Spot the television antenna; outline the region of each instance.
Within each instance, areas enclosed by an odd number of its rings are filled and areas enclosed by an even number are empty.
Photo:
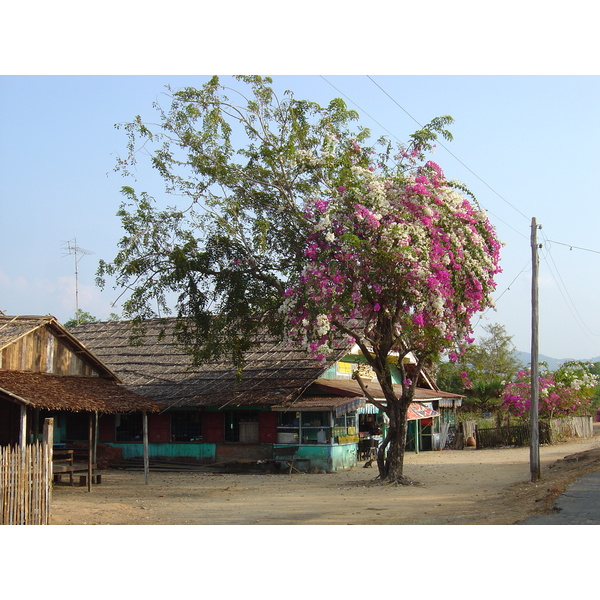
[[[76,308],[75,315],[76,323],[79,324],[80,318],[78,296],[78,265],[84,256],[94,254],[92,251],[86,250],[78,246],[76,238],[75,239],[63,242],[63,247],[67,253],[62,256],[74,256],[75,276],[75,304]]]

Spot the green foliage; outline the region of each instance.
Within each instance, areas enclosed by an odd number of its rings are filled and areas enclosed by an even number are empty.
[[[460,343],[469,332],[471,314],[488,306],[500,245],[484,212],[474,209],[446,183],[442,170],[431,162],[420,165],[439,135],[450,140],[450,116],[437,117],[412,135],[408,144],[395,149],[385,137],[370,145],[367,128],[350,128],[359,117],[339,97],[323,107],[311,101],[296,99],[290,91],[277,98],[267,77],[238,76],[236,89],[226,88],[215,76],[200,89],[169,90],[172,104],[165,110],[157,104],[158,124],[150,125],[139,117],[122,126],[128,137],[127,155],[117,161],[117,168],[125,177],[133,177],[140,157],[146,157],[165,182],[165,193],[181,202],[179,207],[162,206],[161,200],[129,185],[122,187],[125,199],[118,213],[125,232],[114,260],[100,263],[97,282],[102,286],[110,276],[128,295],[123,305],[125,316],[141,323],[146,319],[177,311],[179,336],[198,364],[214,358],[231,358],[240,373],[255,334],[267,328],[284,340],[284,332],[324,359],[343,332],[343,344],[353,340],[370,356],[386,398],[390,425],[384,444],[388,445],[386,470],[379,464],[381,478],[390,473],[400,481],[406,429],[406,412],[423,364],[452,343]],[[388,356],[401,345],[400,357],[412,352],[418,360],[410,379],[403,374],[401,399],[392,388]],[[451,247],[468,260],[450,271],[439,268],[440,281],[429,276],[430,257],[448,258]],[[402,295],[408,280],[414,281],[415,293]],[[305,317],[304,293],[313,303]],[[364,335],[352,330],[354,320],[363,326]],[[315,335],[327,338],[333,320],[332,340],[315,339]],[[326,289],[333,304],[326,305],[322,291]],[[339,233],[343,247],[331,245]],[[478,291],[466,291],[474,283],[480,284]],[[441,286],[444,273],[452,283]],[[299,328],[318,324],[309,332]],[[326,214],[328,204],[338,209]],[[426,197],[428,215],[422,211]]]
[[[127,154],[117,160],[116,170],[128,178],[134,177],[140,158],[149,157],[150,165],[162,176],[168,196],[180,199],[180,207],[161,207],[161,199],[127,185],[121,188],[125,199],[118,212],[125,234],[119,242],[119,252],[111,262],[100,261],[97,282],[102,287],[110,277],[128,295],[123,304],[124,316],[138,321],[175,312],[188,319],[180,325],[179,334],[198,362],[228,353],[240,365],[252,334],[266,324],[274,333],[282,333],[283,317],[279,310],[286,290],[297,281],[305,263],[306,231],[305,207],[315,198],[330,196],[337,187],[353,179],[352,169],[380,163],[390,172],[399,168],[389,141],[383,138],[370,146],[365,145],[370,133],[366,128],[349,129],[359,116],[338,97],[325,106],[295,98],[290,91],[277,98],[268,77],[240,76],[234,89],[223,86],[216,76],[200,88],[168,89],[171,102],[167,109],[155,104],[159,119],[157,124],[148,124],[138,117],[118,127],[127,134]],[[415,152],[427,152],[438,134],[449,140],[447,128],[451,117],[440,117],[412,135],[410,148]],[[355,140],[363,141],[361,153],[352,151]]]
[[[474,412],[466,410],[462,410],[457,413],[456,421],[457,419],[457,424],[461,422],[472,421],[476,421],[477,427],[479,429],[488,429],[496,427],[498,425],[494,419],[487,418],[483,418],[479,412]]]
[[[594,413],[598,408],[600,408],[600,386],[596,386],[592,395],[591,400],[591,407]],[[589,365],[589,370],[592,374],[600,376],[600,362],[596,362]]]
[[[73,318],[68,320],[63,324],[64,328],[68,330],[73,328],[80,324],[85,323],[97,322],[99,319],[89,313],[82,310],[78,309],[75,314]]]
[[[438,369],[438,384],[442,389],[456,393],[466,394],[465,404],[482,412],[492,412],[497,411],[502,403],[501,396],[507,381],[511,380],[522,366],[519,360],[515,358],[515,349],[512,343],[512,337],[507,334],[505,327],[499,324],[490,324],[483,328],[487,335],[467,348],[463,355],[459,357],[456,363],[449,362],[439,364]]]
[[[512,336],[508,335],[504,326],[499,324],[490,324],[483,328],[487,335],[469,347],[460,360],[460,364],[468,373],[469,377],[472,381],[481,380],[501,381],[511,379],[522,366],[520,362],[515,356],[515,348],[512,342]]]

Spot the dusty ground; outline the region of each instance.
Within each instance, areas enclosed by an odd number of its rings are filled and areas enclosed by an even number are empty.
[[[94,487],[90,494],[86,488],[58,486],[53,490],[52,523],[57,525],[112,524],[179,525],[312,524],[411,525],[480,524],[516,524],[531,516],[551,511],[556,497],[569,483],[585,473],[600,470],[600,424],[595,424],[595,438],[540,448],[542,479],[535,484],[530,483],[529,448],[522,448],[428,452],[407,454],[405,474],[419,484],[412,486],[391,486],[378,483],[376,468],[362,468],[362,463],[353,470],[328,474],[276,474],[150,473],[148,486],[144,484],[143,473],[113,470],[103,472],[102,484]]]

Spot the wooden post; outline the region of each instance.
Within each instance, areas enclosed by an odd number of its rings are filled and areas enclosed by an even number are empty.
[[[538,254],[537,231],[538,227],[534,216],[531,226],[532,268],[532,325],[531,348],[531,376],[530,431],[530,462],[531,482],[538,481],[541,477],[539,446],[539,415],[538,411],[539,401],[539,354],[538,347],[539,343],[538,336],[539,309],[538,302],[538,271],[539,263]]]
[[[24,456],[25,449],[27,440],[27,406],[24,404],[20,404],[20,414],[19,437],[19,447]]]
[[[418,420],[414,421],[415,425],[415,453],[419,455],[419,443],[420,425],[420,421],[417,419]]]
[[[43,482],[44,490],[43,499],[41,505],[41,511],[40,520],[42,524],[50,524],[53,474],[53,442],[54,418],[46,418],[44,421],[42,446],[43,464],[42,470],[43,474]]]
[[[99,418],[99,412],[94,412],[93,442],[93,450],[92,459],[93,465],[97,465],[97,452],[98,440]]]
[[[91,492],[92,488],[93,465],[93,461],[94,423],[94,413],[90,411],[89,418],[89,424],[88,447],[88,471],[87,484],[88,492]]]
[[[148,485],[149,461],[148,436],[148,416],[146,410],[143,413],[143,441],[144,463],[144,483]]]

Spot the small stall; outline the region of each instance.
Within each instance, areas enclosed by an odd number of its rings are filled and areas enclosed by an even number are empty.
[[[304,398],[286,406],[277,406],[272,409],[278,413],[277,434],[277,441],[274,447],[289,445],[298,446],[296,457],[302,459],[306,459],[310,462],[309,469],[332,471],[356,466],[359,437],[358,433],[357,412],[359,408],[365,405],[364,399],[348,398],[318,398]]]
[[[378,408],[369,403],[365,403],[365,405],[359,409],[358,414],[359,431],[358,456],[358,460],[366,460],[376,458],[377,449],[383,440],[383,432],[385,428],[385,416],[380,412]]]
[[[439,412],[433,408],[433,402],[414,402],[410,404],[407,412],[408,428],[406,449],[418,452],[422,450],[436,450],[440,448]],[[387,416],[379,411],[374,405],[367,403],[358,409],[359,436],[358,453],[358,460],[367,460],[376,457],[376,452],[384,437],[387,429]]]
[[[413,450],[417,453],[421,450],[440,450],[439,413],[433,409],[432,402],[412,402],[409,407],[407,413],[408,424],[407,441],[406,450]]]

